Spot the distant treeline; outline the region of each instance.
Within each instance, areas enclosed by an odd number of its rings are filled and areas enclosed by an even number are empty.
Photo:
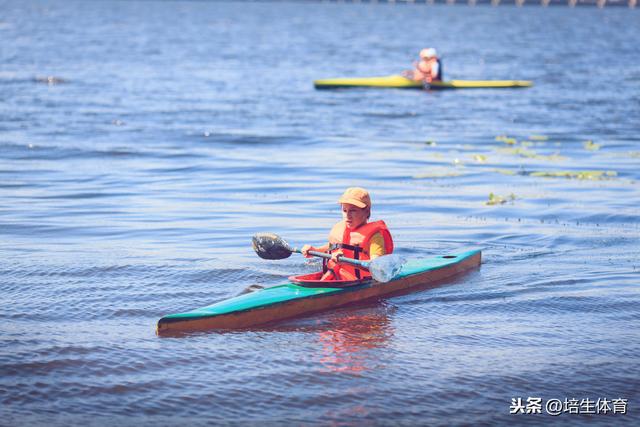
[[[408,4],[436,4],[483,5],[490,5],[494,6],[505,5],[528,6],[568,6],[572,7],[577,6],[589,6],[604,7],[619,6],[633,8],[637,6],[638,0],[318,0],[322,2],[337,3],[385,3]]]

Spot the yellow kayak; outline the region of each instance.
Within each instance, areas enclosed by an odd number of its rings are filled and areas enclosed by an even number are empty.
[[[420,89],[424,87],[423,83],[411,80],[399,75],[390,75],[392,76],[359,78],[341,78],[317,80],[313,82],[316,89],[327,89],[357,87],[400,88],[407,88]],[[429,89],[452,89],[475,88],[517,88],[530,87],[534,84],[530,81],[520,80],[451,80],[449,81],[433,82],[426,87]]]

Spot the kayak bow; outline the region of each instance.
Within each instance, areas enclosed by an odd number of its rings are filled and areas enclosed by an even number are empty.
[[[341,78],[318,80],[314,81],[314,85],[316,89],[330,89],[345,88],[366,87],[389,88],[400,88],[421,89],[425,87],[421,81],[414,81],[399,75],[392,75],[383,77],[351,78]],[[517,88],[530,87],[534,84],[530,81],[518,80],[451,80],[447,81],[433,82],[427,86],[428,89],[458,89],[481,88]]]
[[[360,284],[344,288],[336,288],[330,287],[331,282],[327,282],[327,287],[306,287],[290,283],[260,290],[225,300],[209,306],[186,312],[164,316],[157,322],[157,335],[168,334],[173,332],[203,330],[228,330],[246,328],[339,307],[352,303],[388,296],[411,288],[434,283],[479,266],[481,262],[481,250],[472,250],[456,254],[444,255],[426,259],[408,261],[394,280],[384,283],[369,280]]]

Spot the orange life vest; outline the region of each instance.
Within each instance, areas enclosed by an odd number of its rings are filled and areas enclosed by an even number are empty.
[[[346,257],[361,260],[369,260],[370,256],[369,252],[371,239],[376,233],[380,233],[383,237],[385,249],[385,254],[389,254],[393,252],[393,241],[390,233],[384,221],[380,220],[365,224],[353,230],[347,228],[345,222],[341,221],[334,226],[331,231],[329,237],[329,254],[340,249]],[[354,280],[371,277],[371,274],[367,271],[345,263],[336,263],[330,260],[324,263],[323,268],[325,272],[330,269],[335,273],[334,280]]]

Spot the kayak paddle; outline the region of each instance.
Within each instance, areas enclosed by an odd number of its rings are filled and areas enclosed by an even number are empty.
[[[388,282],[396,277],[399,273],[405,260],[397,255],[390,254],[377,257],[370,261],[365,261],[339,256],[337,261],[350,264],[368,270],[376,281],[381,282]],[[289,257],[292,253],[301,253],[300,249],[292,247],[288,242],[276,234],[270,233],[256,233],[252,239],[252,246],[257,255],[264,259],[274,260],[285,259]],[[326,259],[331,259],[331,254],[323,252],[313,251],[308,251],[308,254],[314,256]]]

